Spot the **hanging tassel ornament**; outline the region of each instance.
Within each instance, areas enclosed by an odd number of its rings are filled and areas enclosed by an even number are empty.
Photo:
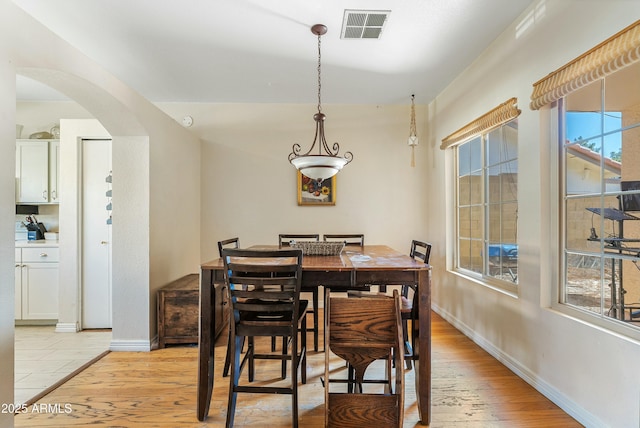
[[[414,103],[415,95],[412,94],[411,99],[411,111],[410,130],[409,137],[407,142],[411,149],[411,167],[415,167],[415,146],[417,146],[419,141],[417,134],[416,126],[415,111],[415,105]]]

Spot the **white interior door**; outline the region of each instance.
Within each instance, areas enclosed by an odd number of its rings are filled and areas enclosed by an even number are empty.
[[[112,328],[111,258],[111,226],[110,222],[111,210],[111,140],[97,140],[85,139],[82,145],[82,322],[82,328]]]

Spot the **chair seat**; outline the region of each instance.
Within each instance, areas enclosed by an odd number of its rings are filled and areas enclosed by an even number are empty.
[[[293,315],[289,312],[271,312],[269,313],[243,313],[240,320],[240,323],[247,323],[262,322],[271,325],[278,323],[290,323]],[[308,300],[299,300],[299,317],[305,313],[308,307]],[[260,304],[271,304],[269,302],[260,301]]]

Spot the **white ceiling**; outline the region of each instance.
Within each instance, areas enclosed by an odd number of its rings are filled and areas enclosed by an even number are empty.
[[[317,38],[309,31],[312,24],[323,23],[329,28],[322,40],[322,102],[362,104],[405,104],[414,93],[417,103],[428,103],[502,33],[534,0],[319,0],[312,2],[304,0],[13,0],[17,5],[151,101],[156,102],[228,102],[317,103]],[[376,40],[342,40],[340,34],[345,9],[391,10],[381,38]],[[20,76],[18,82],[18,100],[51,100],[61,98],[61,94]]]

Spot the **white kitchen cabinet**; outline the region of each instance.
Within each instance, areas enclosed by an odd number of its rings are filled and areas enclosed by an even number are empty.
[[[14,314],[15,319],[20,320],[22,319],[22,283],[21,274],[22,270],[21,257],[21,249],[17,248],[15,250],[15,316]]]
[[[59,202],[58,198],[59,158],[59,140],[17,140],[16,145],[16,203],[35,203],[42,204]]]
[[[39,244],[34,244],[38,246],[16,249],[16,300],[20,289],[20,311],[16,310],[16,320],[54,320],[58,318],[58,294],[59,284],[58,273],[59,249],[55,247],[44,247]],[[20,251],[20,258],[18,262],[18,251]],[[18,277],[21,285],[18,287]]]
[[[59,140],[53,140],[49,142],[49,198],[50,202],[55,203],[59,203],[59,195],[58,186],[59,188],[60,162],[59,151],[60,147]]]

